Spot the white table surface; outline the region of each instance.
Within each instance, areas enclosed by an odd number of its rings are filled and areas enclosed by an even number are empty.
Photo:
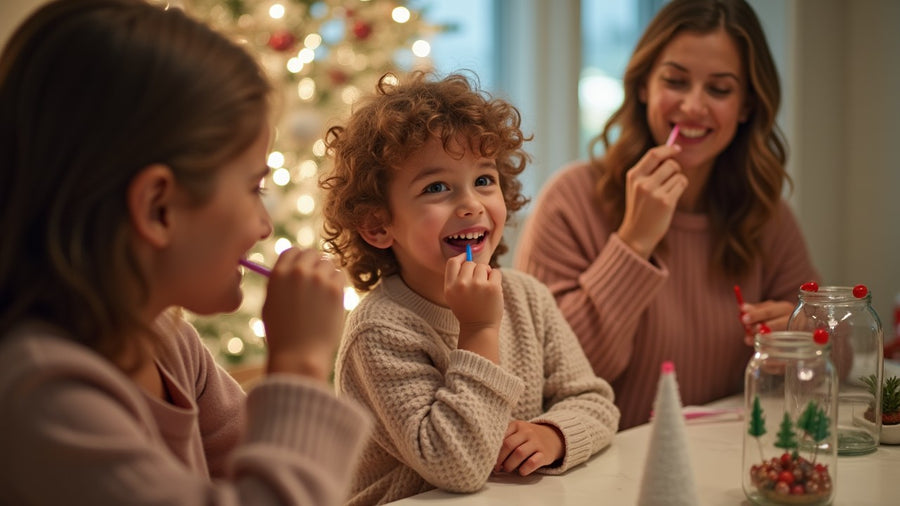
[[[637,501],[651,426],[643,425],[619,433],[610,447],[594,456],[586,463],[558,476],[534,475],[528,477],[492,476],[484,489],[473,494],[458,494],[434,490],[392,503],[402,506],[457,504],[470,506],[507,504],[514,505],[634,505]],[[742,491],[742,458],[743,424],[735,415],[726,420],[694,420],[687,424],[687,436],[692,467],[699,498],[704,506],[749,504]],[[900,505],[900,446],[881,445],[875,452],[865,456],[839,457],[837,464],[836,498],[833,504],[851,506]]]

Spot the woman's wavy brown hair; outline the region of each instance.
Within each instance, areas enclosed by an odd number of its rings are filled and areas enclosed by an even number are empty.
[[[710,270],[731,279],[738,279],[747,274],[762,253],[759,241],[765,224],[771,219],[781,197],[784,183],[792,183],[785,169],[786,145],[775,121],[781,98],[779,78],[760,23],[752,8],[744,0],[674,0],[664,6],[651,22],[640,39],[625,71],[623,104],[609,119],[602,132],[591,143],[592,154],[601,142],[606,151],[602,157],[593,156],[592,161],[600,177],[596,193],[611,218],[609,225],[615,229],[621,224],[625,209],[625,173],[655,144],[648,125],[646,106],[639,99],[638,91],[644,85],[660,53],[676,35],[686,31],[704,35],[723,28],[737,44],[749,80],[747,99],[750,113],[746,121],[738,125],[734,139],[715,161],[705,196],[714,238]]]
[[[379,80],[374,94],[361,102],[345,125],[329,127],[325,140],[329,152],[334,158],[334,170],[320,181],[320,187],[325,190],[324,217],[324,236],[328,250],[338,256],[357,290],[369,291],[382,277],[400,272],[393,250],[374,248],[363,239],[358,230],[377,224],[373,220],[392,220],[388,197],[388,187],[394,170],[413,153],[421,149],[431,137],[440,138],[447,154],[461,157],[464,153],[455,153],[450,146],[454,139],[469,139],[469,149],[480,156],[495,160],[499,174],[499,183],[508,210],[507,219],[527,203],[517,178],[531,158],[521,149],[526,139],[522,133],[520,113],[515,107],[480,90],[477,79],[456,73],[436,81],[430,73],[414,72],[401,81],[393,74],[386,74]],[[509,249],[502,240],[490,261],[496,267],[498,257]]]
[[[176,8],[162,9],[138,0],[63,0],[40,7],[13,35],[0,58],[0,281],[0,337],[20,322],[31,319],[46,321],[68,331],[72,338],[116,361],[134,334],[156,336],[138,313],[147,300],[149,286],[132,249],[132,229],[126,201],[128,184],[148,165],[166,164],[199,206],[211,196],[219,168],[251,145],[268,118],[270,87],[255,60],[241,48]]]

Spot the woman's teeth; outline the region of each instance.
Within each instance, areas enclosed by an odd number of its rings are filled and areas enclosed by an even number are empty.
[[[686,138],[697,138],[701,137],[707,133],[707,129],[703,128],[697,128],[679,127],[679,135]]]

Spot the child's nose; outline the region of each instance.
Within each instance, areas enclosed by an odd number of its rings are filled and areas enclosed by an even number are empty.
[[[457,208],[458,216],[470,216],[482,213],[484,209],[484,207],[480,199],[472,192],[466,192],[461,198]]]

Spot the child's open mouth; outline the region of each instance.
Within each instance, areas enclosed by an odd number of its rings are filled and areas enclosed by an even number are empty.
[[[468,232],[470,233],[458,234],[449,236],[444,239],[445,242],[456,249],[464,250],[467,244],[474,246],[482,243],[486,237],[486,232]]]

